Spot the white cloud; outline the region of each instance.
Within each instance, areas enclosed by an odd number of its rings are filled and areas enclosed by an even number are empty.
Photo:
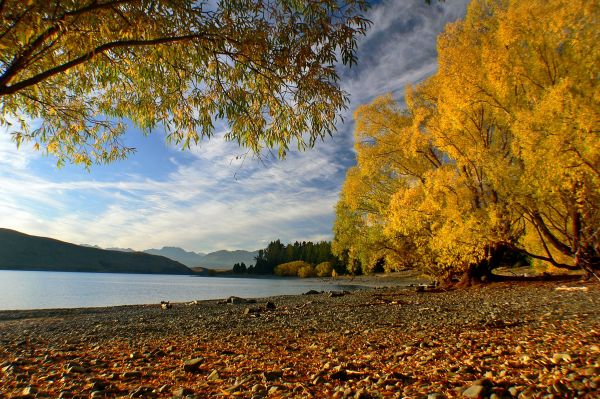
[[[379,94],[392,92],[401,99],[404,85],[424,79],[435,70],[435,36],[446,20],[452,20],[464,13],[466,0],[447,2],[441,5],[425,6],[422,0],[382,2],[371,14],[373,27],[368,36],[359,42],[359,66],[344,72],[342,87],[351,94],[351,104],[335,138],[318,143],[315,149],[299,154],[292,151],[284,161],[274,161],[267,156],[260,162],[235,144],[219,139],[223,132],[193,148],[184,156],[172,149],[167,161],[170,174],[159,179],[144,175],[143,165],[113,178],[94,180],[94,175],[85,173],[60,179],[35,175],[31,165],[38,161],[38,154],[26,150],[17,152],[5,131],[0,131],[0,226],[74,242],[142,249],[167,245],[176,245],[191,250],[205,251],[221,249],[256,249],[273,239],[280,238],[284,241],[330,239],[334,207],[345,170],[352,161],[351,113],[357,105],[370,101]]]

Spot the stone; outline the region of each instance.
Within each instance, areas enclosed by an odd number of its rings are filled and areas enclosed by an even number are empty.
[[[246,299],[234,296],[230,296],[226,301],[227,304],[243,304],[248,302]]]
[[[587,367],[582,370],[581,373],[582,375],[587,376],[593,377],[594,376],[600,375],[600,367],[590,366],[592,367]]]
[[[265,305],[265,308],[268,310],[274,310],[276,309],[276,305],[271,301],[267,301]]]
[[[133,398],[152,398],[157,397],[156,393],[152,392],[155,390],[151,387],[147,386],[141,386],[131,392],[130,397]]]
[[[340,291],[330,291],[328,295],[330,297],[341,297],[345,295],[344,292]]]
[[[76,373],[85,373],[86,371],[86,369],[84,367],[80,366],[72,366],[67,369],[67,373],[71,374]]]
[[[141,377],[142,373],[139,371],[127,371],[122,374],[122,377],[125,379],[137,378]]]
[[[274,381],[282,378],[283,376],[283,371],[275,370],[271,370],[273,371],[268,371],[263,373],[262,376],[263,380],[266,382]]]
[[[170,309],[174,306],[167,301],[161,301],[161,308],[164,309]]]
[[[256,384],[251,388],[251,392],[254,393],[263,393],[266,391],[266,387],[264,385],[260,384]]]
[[[182,387],[178,387],[174,389],[173,389],[171,393],[176,397],[181,397],[194,394],[194,391],[188,388]]]
[[[513,386],[508,388],[508,392],[511,396],[515,397],[519,394],[519,390],[518,388]]]
[[[427,399],[444,399],[447,397],[441,393],[432,393],[427,396]]]
[[[37,387],[29,386],[22,390],[22,395],[29,395],[36,394],[38,391]]]
[[[213,370],[207,377],[207,380],[211,381],[215,381],[220,379],[220,376],[217,370]]]
[[[569,363],[572,361],[572,357],[567,353],[555,353],[552,358],[552,362],[556,364],[562,362]]]
[[[196,358],[185,361],[185,362],[183,367],[185,372],[194,372],[198,371],[204,360],[203,358]]]
[[[472,385],[466,389],[462,394],[465,397],[473,399],[478,399],[483,397],[484,395],[485,387],[482,385]]]
[[[320,292],[315,290],[310,290],[306,292],[302,295],[313,295],[320,294]]]
[[[346,381],[350,379],[347,372],[344,370],[340,370],[333,372],[330,376],[331,379],[341,380],[342,381]]]

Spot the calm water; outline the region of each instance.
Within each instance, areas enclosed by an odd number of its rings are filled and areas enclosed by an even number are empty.
[[[158,303],[162,300],[174,302],[197,300],[226,298],[230,296],[253,298],[290,294],[299,294],[312,289],[319,290],[332,290],[351,289],[356,287],[341,286],[330,282],[316,279],[254,278],[238,278],[200,277],[169,275],[154,275],[95,273],[46,272],[28,271],[8,271],[0,270],[0,310],[88,307],[119,305]]]

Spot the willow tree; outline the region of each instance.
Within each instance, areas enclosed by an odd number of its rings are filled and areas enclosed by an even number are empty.
[[[147,132],[159,126],[166,128],[169,139],[184,147],[214,134],[216,120],[224,120],[229,128],[226,138],[257,152],[266,147],[277,148],[282,157],[292,142],[302,149],[333,131],[337,113],[346,106],[347,96],[339,87],[335,63],[354,64],[357,37],[365,33],[369,22],[362,16],[368,3],[362,0],[270,1],[225,0],[219,1],[146,0],[4,0],[0,2],[0,123],[9,125],[18,143],[28,140],[64,161],[86,164],[111,161],[126,156],[130,150],[119,140],[128,120]]]
[[[369,164],[360,159],[368,152],[358,150],[358,169],[381,183],[380,168],[394,165],[392,195],[386,194],[387,209],[382,214],[383,234],[392,239],[410,240],[425,263],[421,269],[441,277],[458,271],[471,275],[488,271],[506,250],[516,251],[560,268],[598,271],[600,246],[600,142],[599,138],[600,104],[597,70],[600,64],[599,35],[597,28],[600,5],[596,2],[554,0],[550,1],[476,1],[472,2],[464,20],[448,25],[438,41],[439,71],[406,95],[407,109],[403,110],[397,105],[388,106],[397,117],[381,111],[382,98],[377,99],[357,115],[357,127],[370,126],[373,147],[383,151]],[[394,150],[384,151],[386,141],[397,143]],[[397,118],[408,115],[413,127]],[[359,198],[374,191],[357,192]]]
[[[450,26],[439,40],[440,70],[437,76],[443,80],[438,112],[441,132],[459,132],[452,141],[469,138],[464,127],[471,126],[472,135],[499,138],[502,144],[497,151],[481,153],[482,145],[470,145],[468,141],[457,145],[489,179],[494,195],[504,203],[502,213],[518,212],[520,219],[508,218],[505,224],[521,224],[525,227],[524,234],[519,241],[506,241],[507,245],[560,268],[593,270],[599,268],[600,218],[598,207],[600,200],[600,137],[598,129],[600,118],[599,86],[596,74],[600,60],[598,21],[600,14],[600,4],[595,2],[554,0],[525,2],[511,1],[491,2],[475,1],[469,8],[465,21]]]

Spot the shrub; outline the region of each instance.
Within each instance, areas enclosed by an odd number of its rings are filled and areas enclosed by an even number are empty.
[[[314,277],[315,273],[315,270],[312,265],[308,264],[306,264],[306,266],[301,267],[298,271],[298,276],[302,278]]]
[[[299,275],[299,270],[304,267],[311,265],[303,261],[294,261],[292,262],[284,263],[279,265],[274,268],[274,273],[279,276],[294,276],[294,277]]]
[[[321,277],[328,277],[332,276],[333,268],[332,264],[329,262],[322,262],[315,267],[315,270],[316,276]]]

